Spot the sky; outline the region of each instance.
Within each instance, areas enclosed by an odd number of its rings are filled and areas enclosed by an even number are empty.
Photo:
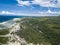
[[[60,15],[60,0],[0,0],[0,14],[9,15],[17,15],[30,16],[48,16],[52,15],[57,16],[55,15]]]

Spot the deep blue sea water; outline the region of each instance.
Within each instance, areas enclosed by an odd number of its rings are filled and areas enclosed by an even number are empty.
[[[10,20],[14,18],[19,18],[30,17],[35,17],[35,18],[39,16],[15,16],[9,15],[11,16],[5,15],[0,15],[0,23],[6,21]]]
[[[23,18],[25,16],[8,16],[0,15],[0,23],[6,21],[10,20],[14,18]]]

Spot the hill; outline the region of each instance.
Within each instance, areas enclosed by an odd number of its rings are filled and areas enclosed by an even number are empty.
[[[60,43],[60,16],[58,17],[47,17],[33,18],[25,18],[21,20],[21,26],[20,24],[21,30],[20,30],[16,33],[21,37],[25,39],[28,43],[32,43],[37,44],[37,43],[47,45],[51,45],[49,44],[54,45],[59,45]]]
[[[4,28],[0,29],[0,45],[4,45],[2,44],[9,45],[59,45],[60,43],[60,16],[55,16],[51,17],[31,17],[27,18],[26,16],[26,18],[14,19],[6,22],[6,24],[3,24],[3,25],[7,26],[5,25],[8,24],[9,28]],[[14,23],[10,25],[13,25],[11,26],[9,25],[11,21],[12,22]]]

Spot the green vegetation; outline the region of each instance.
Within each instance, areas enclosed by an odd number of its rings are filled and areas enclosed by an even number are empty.
[[[39,44],[43,43],[45,45],[50,45],[48,44],[55,45],[59,45],[60,43],[60,16],[58,17],[48,17],[34,18],[26,18],[21,20],[21,22],[22,22],[20,26],[22,28],[17,32],[17,36],[18,35],[23,38],[28,42],[31,43],[29,42],[33,42],[35,44],[39,43]]]
[[[1,37],[2,36],[3,36],[9,33],[9,29],[8,28],[6,29],[0,29],[0,41],[0,45],[2,44],[6,44],[8,41],[9,40],[8,37]]]
[[[9,41],[8,37],[0,37],[0,42],[1,44],[5,44]]]
[[[0,35],[5,35],[9,33],[9,29],[8,28],[6,29],[0,29]]]

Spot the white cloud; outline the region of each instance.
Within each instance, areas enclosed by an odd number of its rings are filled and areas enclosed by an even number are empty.
[[[60,14],[60,12],[55,11],[51,11],[49,8],[49,10],[44,12],[38,11],[38,13],[46,13],[55,14],[57,14],[55,13]]]
[[[15,13],[7,11],[1,11],[0,14],[13,14],[14,16]]]
[[[52,4],[51,5],[50,0],[34,0],[33,3],[33,4],[37,4],[41,6],[46,7],[54,6],[54,4]]]
[[[59,4],[60,6],[60,0],[35,0],[31,1],[31,4],[30,1],[27,1],[17,0],[18,4],[21,5],[26,5],[27,6],[35,4],[45,7],[59,7],[60,8]]]
[[[30,13],[19,13],[19,15],[26,16],[56,16],[60,15],[60,12],[54,12],[50,10],[43,12],[39,11]]]
[[[25,5],[29,6],[30,5],[29,1],[25,1],[17,0],[18,4],[18,5],[22,6]]]
[[[1,11],[0,14],[4,14],[11,15],[15,15],[19,16],[17,15],[22,16],[48,16],[52,15],[50,16],[56,15],[54,16],[60,15],[60,12],[53,12],[50,10],[49,10],[45,12],[38,11],[38,12],[27,13],[23,13],[19,12],[20,13],[15,13],[7,11]]]
[[[12,15],[22,16],[26,16],[30,15],[31,17],[31,15],[27,13],[15,12],[15,13],[7,11],[0,11],[0,14],[5,15],[10,15],[14,16]]]
[[[56,16],[60,15],[60,12],[54,12],[50,10],[43,12],[39,11],[33,14],[32,17],[33,15],[36,16]]]

